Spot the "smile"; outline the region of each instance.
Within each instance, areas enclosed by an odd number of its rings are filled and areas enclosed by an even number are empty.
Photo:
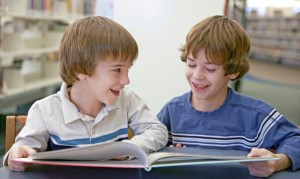
[[[120,90],[115,89],[111,89],[112,93],[116,95],[117,97],[119,95],[120,91]]]
[[[208,85],[205,85],[192,83],[196,89],[197,88],[202,89],[208,87]]]

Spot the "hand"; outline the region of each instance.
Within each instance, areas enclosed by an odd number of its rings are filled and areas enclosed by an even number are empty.
[[[249,154],[248,153],[247,157],[279,157],[282,159],[278,160],[271,161],[251,162],[247,162],[241,163],[247,166],[251,175],[259,177],[267,177],[273,174],[274,172],[286,169],[287,168],[291,165],[291,162],[288,157],[284,154],[275,154],[270,151],[266,149],[260,148],[253,148]]]
[[[177,143],[175,147],[178,148],[186,148],[186,146],[184,145],[182,145],[178,143],[178,145]],[[169,145],[169,147],[174,148],[174,146],[173,145]]]
[[[11,170],[18,171],[25,171],[28,167],[31,164],[25,164],[20,162],[14,161],[13,160],[13,159],[20,158],[25,158],[32,154],[36,153],[37,152],[33,149],[27,146],[20,146],[16,145],[11,148],[10,151],[8,158],[8,165]]]

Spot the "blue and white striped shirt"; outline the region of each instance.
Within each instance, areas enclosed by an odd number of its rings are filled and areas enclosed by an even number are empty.
[[[253,147],[271,149],[275,149],[277,153],[284,153],[293,161],[293,169],[300,169],[300,129],[299,129],[271,106],[262,101],[242,95],[228,88],[228,94],[224,104],[217,109],[211,112],[201,112],[192,107],[190,100],[191,91],[181,96],[174,98],[165,105],[158,115],[159,120],[167,126],[169,133],[169,144],[175,144],[179,143],[191,147],[202,147],[222,149],[230,149],[250,151]]]

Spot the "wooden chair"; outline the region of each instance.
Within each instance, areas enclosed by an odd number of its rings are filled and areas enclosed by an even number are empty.
[[[14,144],[15,140],[16,137],[21,130],[24,126],[26,122],[27,116],[25,115],[21,115],[17,116],[9,115],[10,116],[6,116],[6,133],[5,148],[5,152],[7,152],[11,147]],[[128,138],[131,139],[134,135],[134,134],[131,129],[128,129]]]
[[[5,145],[5,152],[7,152],[11,147],[14,144],[15,140],[16,137],[21,130],[24,126],[25,125],[27,116],[25,115],[19,115],[17,116],[11,115],[7,116],[6,117],[6,128]]]

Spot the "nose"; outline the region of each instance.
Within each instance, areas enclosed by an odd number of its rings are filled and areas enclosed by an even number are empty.
[[[193,74],[194,78],[197,79],[203,79],[205,76],[203,70],[200,68],[196,68]]]
[[[128,85],[130,82],[130,81],[129,77],[128,72],[125,72],[122,76],[120,80],[120,83],[124,85]]]

